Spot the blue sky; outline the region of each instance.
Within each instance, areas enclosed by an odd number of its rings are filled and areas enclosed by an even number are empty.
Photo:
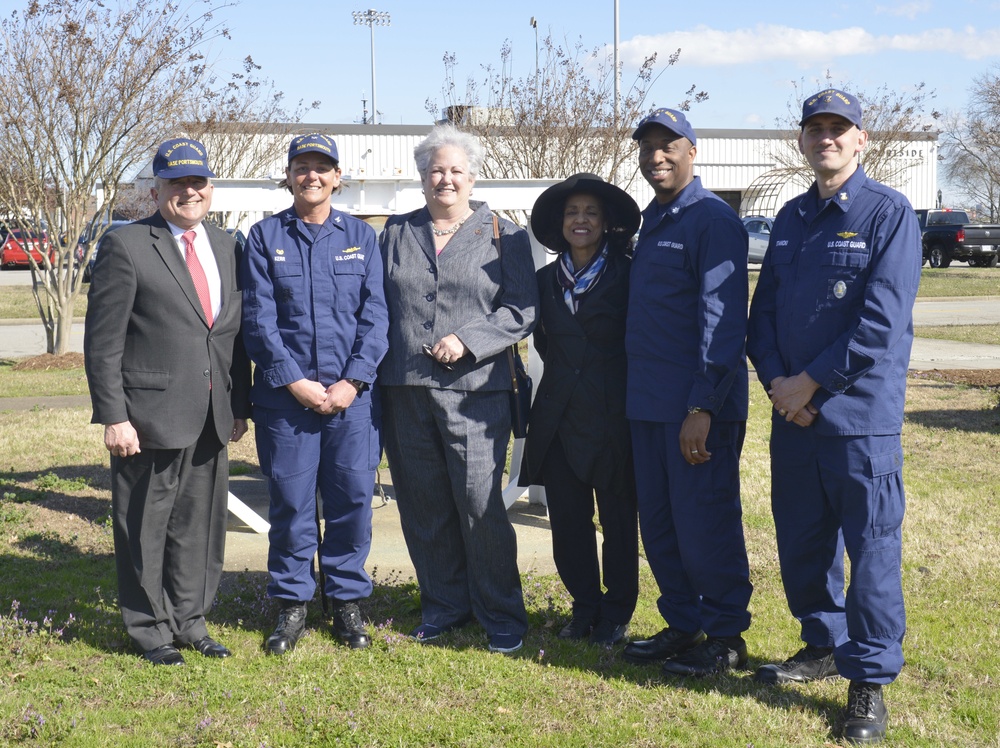
[[[620,47],[625,83],[631,80],[644,55],[657,50],[662,60],[681,47],[680,63],[662,73],[652,92],[650,104],[673,107],[691,84],[709,93],[709,100],[694,107],[689,116],[696,128],[769,128],[786,115],[795,82],[804,81],[809,94],[822,86],[824,72],[869,92],[884,84],[902,90],[920,82],[936,92],[935,108],[960,112],[965,107],[972,78],[1000,67],[1000,0],[874,0],[870,2],[775,0],[765,3],[619,0]],[[244,0],[215,14],[230,27],[231,39],[217,42],[210,53],[220,67],[234,72],[248,53],[291,102],[321,100],[321,107],[307,115],[306,121],[321,123],[361,122],[363,99],[371,100],[371,35],[368,27],[353,24],[352,11],[370,8],[390,14],[390,26],[375,28],[376,88],[381,121],[388,124],[430,124],[424,101],[435,97],[441,106],[445,52],[457,55],[456,81],[462,88],[468,75],[480,75],[481,65],[498,62],[503,41],[510,40],[515,76],[529,76],[534,67],[535,33],[529,19],[537,18],[539,35],[590,48],[613,44],[614,0],[501,0],[497,2],[431,3],[414,0],[370,0],[351,4],[337,0]],[[0,0],[0,15],[5,17],[28,0]]]
[[[661,59],[681,47],[680,62],[662,74],[653,90],[651,104],[673,106],[692,83],[709,94],[709,100],[694,107],[689,116],[696,127],[731,128],[775,127],[775,119],[785,115],[795,81],[804,80],[809,93],[820,89],[825,71],[870,92],[883,84],[902,90],[920,82],[937,92],[936,109],[962,111],[972,79],[1000,65],[1000,0],[888,0],[810,3],[776,0],[767,3],[619,0],[620,50],[628,82],[647,53],[659,50]],[[427,97],[441,99],[445,51],[457,55],[456,80],[460,86],[484,64],[499,62],[501,44],[510,39],[516,76],[529,75],[534,67],[535,34],[529,18],[537,18],[539,35],[573,43],[580,38],[586,47],[613,44],[614,0],[508,0],[457,4],[391,0],[374,0],[374,4],[285,0],[276,15],[271,0],[246,0],[228,13],[232,40],[218,47],[221,62],[238,61],[248,52],[290,99],[322,100],[322,108],[309,114],[308,121],[330,123],[361,121],[363,98],[370,100],[370,30],[354,24],[351,11],[371,8],[389,13],[391,25],[375,28],[377,105],[386,124],[428,124],[431,118],[423,107]]]

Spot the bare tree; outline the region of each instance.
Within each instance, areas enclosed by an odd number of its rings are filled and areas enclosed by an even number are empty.
[[[851,92],[858,98],[863,110],[863,124],[870,137],[861,157],[866,174],[876,180],[897,188],[904,186],[907,171],[921,163],[926,156],[914,155],[908,144],[927,141],[927,133],[939,132],[937,122],[942,114],[932,108],[935,92],[926,88],[922,81],[908,90],[889,89],[885,84],[872,91],[859,90],[847,81],[835,85],[828,72],[824,81],[807,85],[804,81],[792,82],[794,92],[789,100],[787,117],[776,122],[779,129],[788,131],[790,138],[772,155],[780,169],[789,175],[812,183],[812,171],[798,147],[797,142],[802,101],[817,90],[835,88]]]
[[[586,50],[579,41],[571,47],[559,45],[549,35],[543,40],[537,69],[532,76],[516,78],[512,71],[512,48],[508,39],[500,50],[500,65],[484,64],[482,79],[469,78],[463,96],[457,89],[453,76],[458,61],[453,53],[443,55],[446,74],[442,92],[449,117],[457,126],[478,136],[488,154],[481,175],[487,178],[564,178],[578,172],[593,172],[627,189],[637,175],[631,134],[636,122],[652,108],[647,101],[651,86],[663,71],[676,63],[680,50],[670,55],[663,70],[656,72],[656,54],[647,58],[621,97],[617,113],[615,109],[613,57],[603,48]],[[709,96],[692,86],[677,107],[684,110]],[[434,116],[437,111],[437,101],[428,99],[424,107]]]
[[[1000,67],[996,67],[975,78],[970,93],[969,106],[964,114],[950,113],[942,139],[945,172],[950,182],[957,187],[970,206],[975,206],[979,218],[991,222],[1000,221]]]
[[[30,263],[37,306],[47,334],[47,351],[59,354],[67,350],[75,301],[82,287],[82,263],[75,261],[76,239],[95,215],[94,191],[101,186],[109,207],[115,203],[117,185],[150,154],[150,145],[176,130],[182,99],[201,86],[207,67],[199,50],[210,40],[227,34],[212,14],[226,4],[197,0],[183,6],[151,0],[135,0],[107,5],[87,0],[35,0],[0,23],[0,184],[0,200],[9,221],[32,233],[48,233],[55,257]]]

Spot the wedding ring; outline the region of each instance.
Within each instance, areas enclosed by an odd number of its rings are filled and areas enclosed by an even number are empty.
[[[699,454],[699,451],[695,449],[693,449],[689,452],[692,454]]]
[[[783,409],[781,409],[778,411],[780,416],[785,416],[787,415],[787,411]]]

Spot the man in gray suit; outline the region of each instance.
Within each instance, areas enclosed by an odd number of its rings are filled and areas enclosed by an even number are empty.
[[[93,405],[92,423],[104,424],[104,443],[110,453],[114,536],[120,607],[128,635],[153,665],[184,665],[178,646],[190,646],[206,657],[226,658],[230,651],[209,636],[204,618],[214,599],[222,573],[227,511],[228,475],[227,441],[238,441],[246,431],[249,412],[249,363],[240,341],[241,293],[236,280],[237,252],[234,240],[221,230],[203,223],[211,204],[213,188],[204,145],[190,139],[174,139],[161,144],[153,161],[155,214],[104,236],[93,272],[85,330],[86,371]]]

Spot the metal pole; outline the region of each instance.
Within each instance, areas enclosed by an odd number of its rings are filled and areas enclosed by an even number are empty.
[[[389,13],[377,11],[373,8],[366,11],[356,11],[352,13],[355,25],[368,25],[371,33],[371,39],[370,43],[371,53],[372,102],[373,106],[370,124],[376,124],[378,115],[376,93],[376,82],[374,28],[376,25],[389,26],[391,21]]]
[[[371,124],[377,124],[377,114],[378,116],[376,93],[376,79],[375,56],[375,48],[374,25],[369,23],[371,35],[371,64],[372,98],[373,107],[372,112]],[[368,14],[375,13],[371,9]]]
[[[619,0],[614,0],[614,120],[617,127],[620,111],[620,77],[619,50]]]

